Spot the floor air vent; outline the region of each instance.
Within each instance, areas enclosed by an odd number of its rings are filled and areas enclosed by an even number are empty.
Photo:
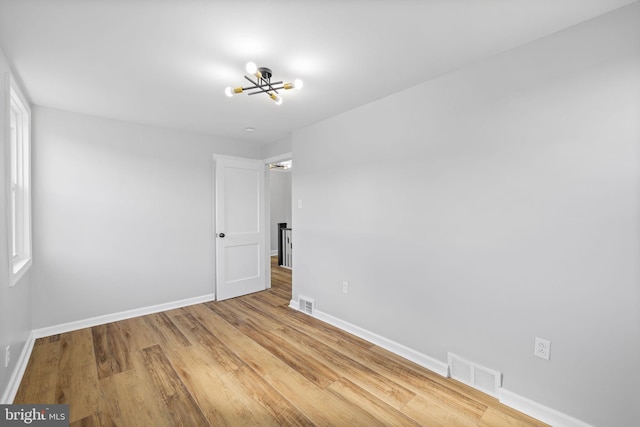
[[[478,365],[451,353],[448,353],[448,362],[451,378],[455,379],[477,389],[494,397],[498,397],[498,392],[501,385],[502,374],[498,372]]]
[[[299,310],[307,314],[312,315],[314,314],[315,301],[312,299],[305,297],[300,296],[299,299]]]

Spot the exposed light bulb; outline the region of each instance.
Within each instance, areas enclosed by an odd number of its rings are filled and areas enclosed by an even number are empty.
[[[303,81],[299,79],[296,79],[294,82],[290,83],[286,83],[283,85],[284,89],[288,90],[293,89],[299,89],[303,87]]]
[[[275,93],[269,92],[268,94],[273,101],[274,99],[275,104],[277,105],[281,105],[282,103],[282,98],[276,95]]]
[[[251,74],[255,74],[257,71],[257,67],[255,63],[253,62],[248,62],[246,65],[246,69],[247,73]]]
[[[235,94],[240,93],[242,93],[244,89],[241,87],[231,88],[233,87],[227,87],[225,90],[225,92],[226,96],[231,97]]]

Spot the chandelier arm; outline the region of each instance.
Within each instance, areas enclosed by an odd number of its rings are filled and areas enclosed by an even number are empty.
[[[284,86],[276,87],[272,85],[264,85],[256,87],[256,86],[248,88],[243,88],[243,90],[249,90],[258,89],[254,92],[247,93],[248,95],[252,95],[260,93],[269,93],[267,92],[272,91],[278,94],[277,90],[285,89],[284,88]],[[279,83],[274,83],[274,85],[282,84],[282,82],[277,82]]]
[[[267,85],[270,89],[271,90],[277,94],[278,94],[277,90],[272,85],[270,81],[267,81]],[[274,83],[274,84],[278,84],[279,83]],[[280,83],[282,82],[278,82]]]
[[[279,82],[268,83],[264,83],[256,85],[254,85],[254,87],[259,88],[267,88],[274,89],[273,86],[276,85],[282,85],[283,83],[283,81],[277,81]]]
[[[258,80],[260,83],[257,82],[245,75],[245,79],[246,79],[252,83],[253,83],[256,88],[263,88],[268,86],[270,91],[271,90],[277,94],[278,94],[277,90],[283,89],[285,87],[278,88],[274,88],[273,85],[283,84],[283,81],[280,81],[271,83],[270,78],[266,79],[262,77]],[[255,92],[258,93],[260,92]]]
[[[256,87],[259,87],[259,84],[258,83],[247,76],[245,74],[244,78],[250,82]]]
[[[272,86],[284,83],[281,81],[271,83],[270,81],[260,77],[259,82],[257,82],[245,75],[244,77],[254,85],[253,87],[243,88],[243,90],[262,89],[261,91],[252,93],[251,94],[266,92],[270,90],[278,94],[278,90],[285,88],[283,87],[275,88]],[[264,90],[265,87],[268,87],[268,89]]]

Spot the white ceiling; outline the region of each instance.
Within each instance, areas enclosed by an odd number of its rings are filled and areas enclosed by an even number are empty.
[[[636,1],[632,0],[288,0],[255,1],[171,0],[0,0],[0,43],[14,70],[19,74],[28,95],[34,104],[111,118],[266,143],[285,137],[289,132],[536,39]],[[284,104],[278,107],[265,95],[225,97],[224,87],[244,85],[244,64],[250,60],[273,69],[275,80],[304,79],[304,89],[283,93]],[[255,127],[254,133],[244,132],[246,127]]]

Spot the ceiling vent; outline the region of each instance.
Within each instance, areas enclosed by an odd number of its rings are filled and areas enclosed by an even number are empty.
[[[452,378],[468,385],[494,397],[498,397],[498,392],[501,385],[502,374],[496,371],[489,369],[468,361],[452,353],[448,353],[448,362],[450,374]]]
[[[299,310],[309,315],[313,315],[314,314],[315,306],[315,301],[312,299],[306,297],[300,296],[299,299]]]

